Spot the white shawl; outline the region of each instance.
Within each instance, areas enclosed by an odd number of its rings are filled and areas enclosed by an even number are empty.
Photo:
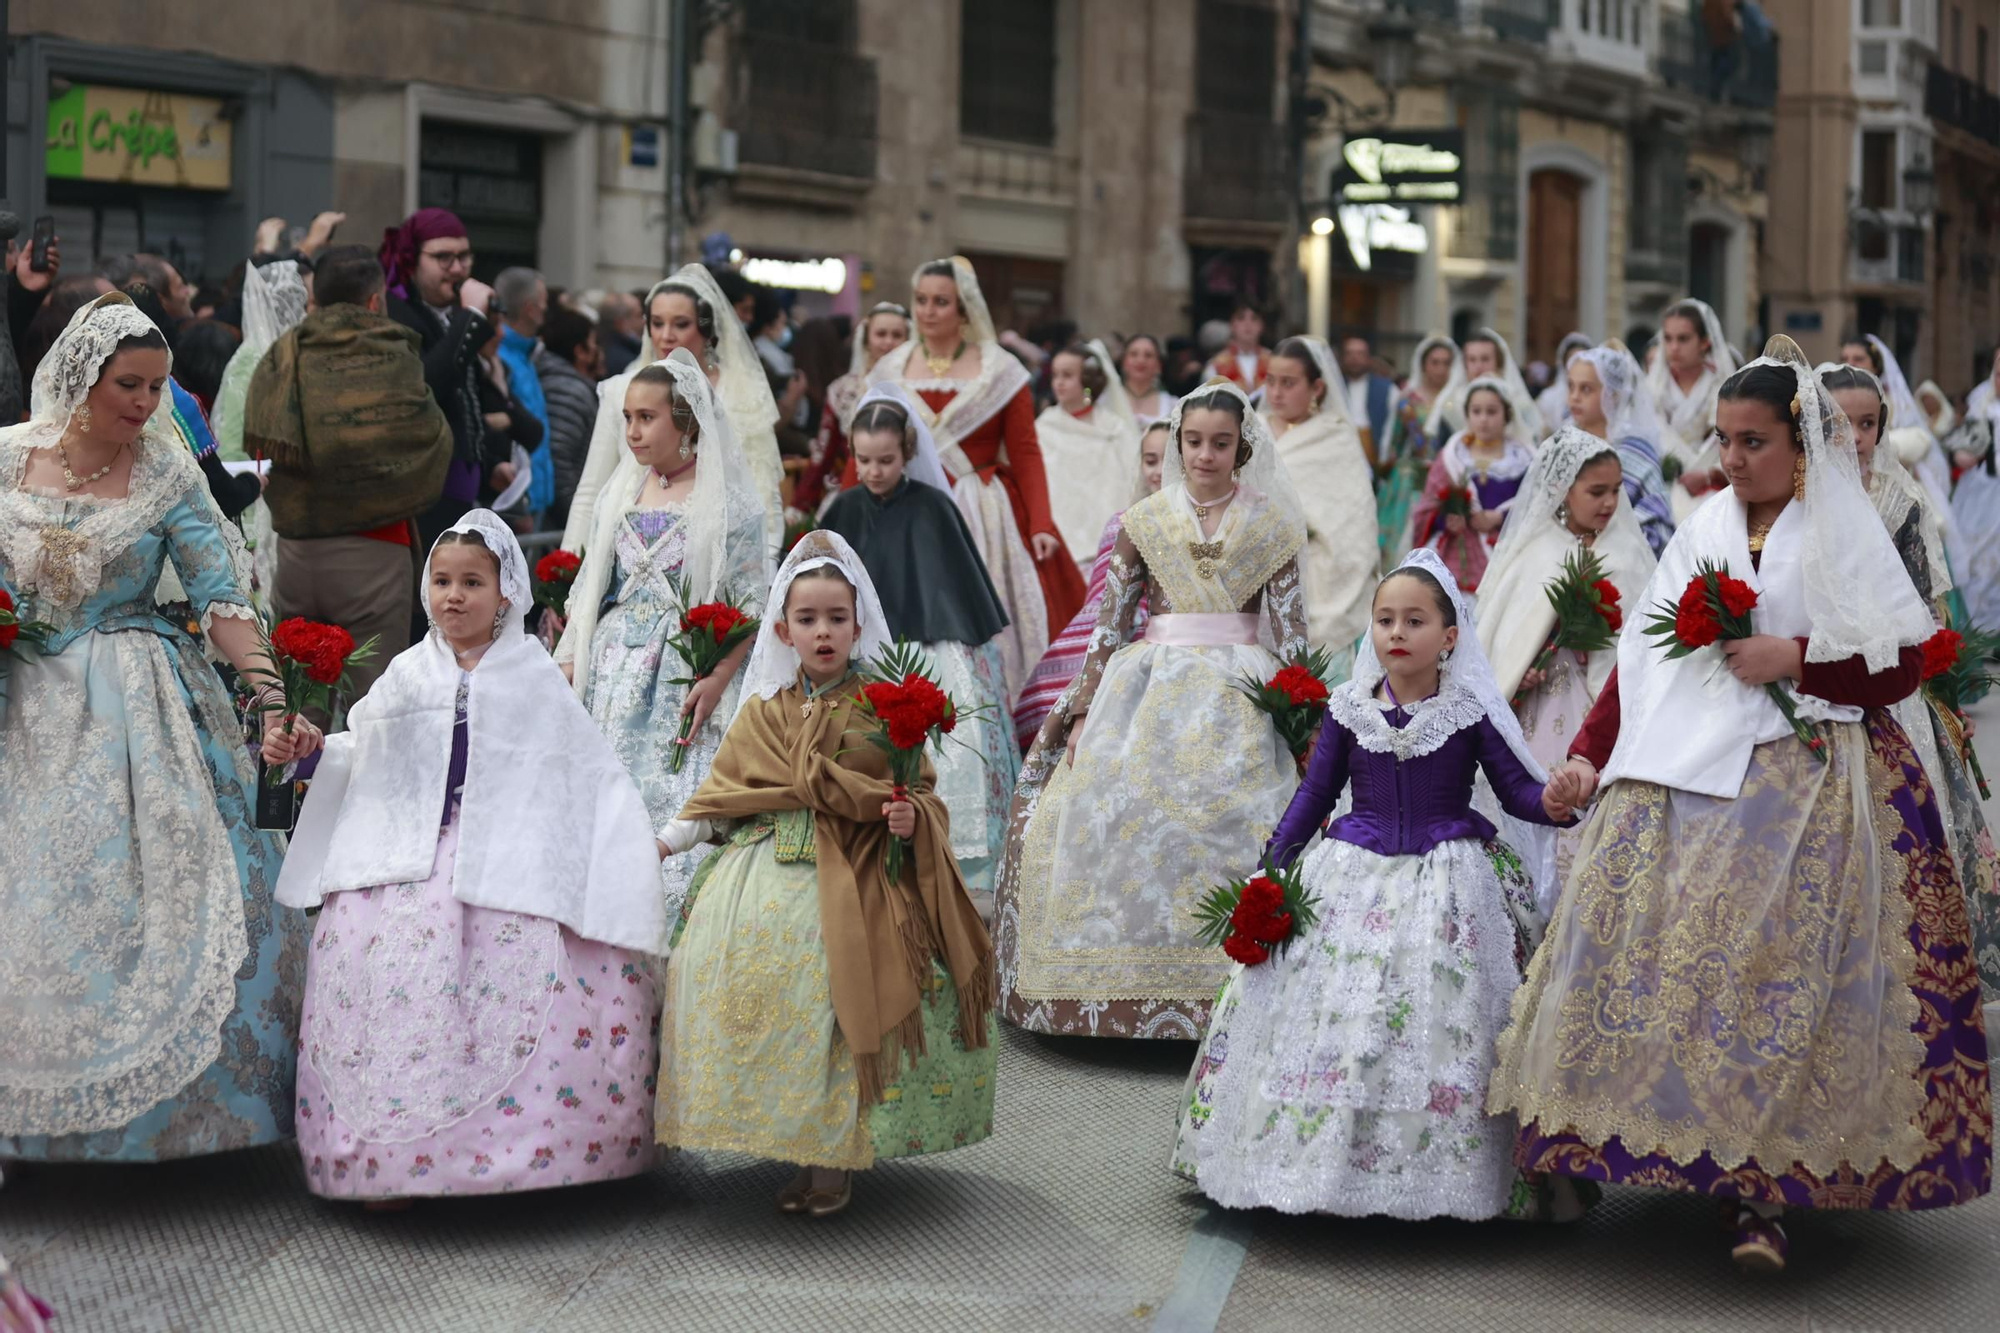
[[[1278,460],[1300,498],[1308,534],[1300,555],[1310,640],[1338,654],[1352,647],[1365,630],[1378,577],[1380,555],[1372,477],[1357,430],[1342,409],[1323,409],[1278,434],[1272,424]],[[1329,390],[1328,402],[1337,402],[1337,387]]]
[[[1080,418],[1056,404],[1044,409],[1035,424],[1044,463],[1052,518],[1069,553],[1085,564],[1095,559],[1095,544],[1107,521],[1128,504],[1138,480],[1138,430],[1128,412],[1102,402]]]
[[[451,531],[475,531],[499,555],[505,615],[499,636],[468,677],[468,752],[452,890],[460,903],[553,919],[584,938],[651,953],[665,953],[668,929],[654,831],[638,789],[549,656],[521,627],[531,594],[525,557],[509,529],[488,510],[468,513]],[[460,672],[442,633],[435,629],[392,661],[384,675],[348,715],[349,731],[331,736],[300,815],[277,887],[276,901],[294,908],[318,907],[328,893],[423,880],[431,873],[445,801]]]

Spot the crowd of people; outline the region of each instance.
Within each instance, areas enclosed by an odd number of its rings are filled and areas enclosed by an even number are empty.
[[[2000,621],[1999,369],[1959,408],[1870,337],[1815,367],[1782,337],[1746,360],[1698,300],[1668,308],[1653,347],[1572,336],[1536,387],[1497,332],[1422,339],[1399,383],[1364,339],[1277,338],[1246,303],[1211,348],[1144,335],[1002,334],[963,257],[922,264],[902,300],[793,330],[780,300],[734,273],[691,263],[638,295],[562,291],[524,268],[481,282],[460,220],[425,208],[370,247],[337,243],[332,213],[283,253],[281,223],[223,291],[192,287],[155,255],[110,261],[84,279],[9,261],[9,309],[32,403],[0,437],[0,580],[13,613],[1,716],[0,1160],[21,1164],[178,1159],[294,1138],[309,1191],[386,1210],[421,1198],[578,1184],[651,1170],[659,1148],[750,1153],[796,1167],[776,1206],[806,1218],[839,1214],[877,1162],[970,1147],[994,1131],[997,1029],[1195,1043],[1178,1125],[1134,1126],[1135,1168],[1170,1168],[1221,1205],[1358,1216],[1577,1219],[1609,1184],[1714,1197],[1739,1265],[1782,1269],[1795,1209],[1919,1209],[1966,1203],[1992,1186],[1985,1004],[2000,993],[2000,874],[1960,711],[1923,685],[1950,643]],[[286,696],[268,625],[301,619],[374,641],[333,706]],[[865,734],[921,672],[956,708],[914,782]],[[1268,938],[1204,935],[1202,902],[1261,870],[1305,895]],[[1276,678],[1325,711],[1302,748],[1254,696]],[[683,661],[687,635],[714,620],[746,625],[708,671]],[[545,599],[529,547],[570,552],[567,602]],[[1575,596],[1603,622],[1577,647]],[[267,818],[271,786],[304,799]]]

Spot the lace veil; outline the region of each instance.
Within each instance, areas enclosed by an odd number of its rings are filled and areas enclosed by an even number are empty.
[[[1447,408],[1465,388],[1467,383],[1462,356],[1457,344],[1449,337],[1441,334],[1430,334],[1420,341],[1411,358],[1407,387],[1414,388],[1423,384],[1423,364],[1428,351],[1441,346],[1452,351],[1451,368],[1445,385],[1432,399],[1427,407],[1423,425],[1425,436],[1435,438],[1438,423],[1445,418]]]
[[[246,268],[241,299],[243,308],[242,341],[226,366],[218,393],[212,422],[225,457],[243,458],[242,433],[243,415],[249,382],[259,361],[278,338],[302,321],[306,313],[307,292],[303,276],[296,262],[282,261],[264,266],[251,265]]]
[[[1614,342],[1584,350],[1576,356],[1593,367],[1601,383],[1607,436],[1614,443],[1635,438],[1645,443],[1656,455],[1660,453],[1660,421],[1644,372],[1632,355],[1622,344]]]
[[[1311,335],[1301,335],[1298,339],[1306,345],[1312,356],[1324,386],[1324,391],[1318,412],[1322,414],[1330,413],[1351,425],[1355,425],[1348,412],[1346,394],[1346,379],[1335,354],[1325,340]]]
[[[1715,378],[1711,386],[1711,399],[1715,388],[1738,368],[1719,318],[1710,305],[1698,299],[1690,298],[1672,303],[1669,310],[1682,306],[1694,306],[1700,314],[1704,339],[1709,343],[1708,366]],[[1646,376],[1648,390],[1657,404],[1667,402],[1666,391],[1672,373],[1663,350],[1655,359]]]
[[[911,317],[906,307],[894,302],[882,301],[870,308],[855,324],[851,340],[849,374],[858,377],[865,376],[872,367],[868,355],[868,330],[875,318],[881,315],[894,315],[900,317],[904,325],[906,342],[915,336]]]
[[[684,574],[695,602],[714,600],[725,592],[732,566],[728,548],[733,534],[762,517],[761,497],[724,412],[717,404],[705,373],[686,348],[675,348],[661,365],[673,376],[676,393],[694,412],[699,436],[696,481],[685,508],[687,532]],[[593,532],[570,597],[571,617],[556,659],[573,661],[574,686],[581,697],[590,678],[591,643],[603,599],[610,587],[617,560],[617,527],[645,484],[646,469],[624,449],[597,505]]]
[[[1797,428],[1804,443],[1806,463],[1803,554],[1806,608],[1812,628],[1805,657],[1808,662],[1834,662],[1861,655],[1872,674],[1894,666],[1902,648],[1922,643],[1934,629],[1932,616],[1907,578],[1884,577],[1902,564],[1861,480],[1851,424],[1794,341],[1781,335],[1770,339],[1764,354],[1745,367],[1776,366],[1792,376],[1796,386]]]
[[[1239,385],[1218,376],[1175,403],[1170,419],[1169,435],[1163,461],[1162,492],[1185,488],[1187,479],[1180,448],[1183,414],[1189,404],[1221,391],[1238,400],[1242,413],[1242,439],[1251,446],[1251,457],[1241,470],[1239,481],[1245,491],[1261,494],[1287,529],[1295,529],[1303,537],[1305,522],[1303,505],[1284,468],[1268,426]]]
[[[1893,539],[1898,535],[1913,506],[1923,510],[1924,516],[1918,523],[1934,595],[1941,595],[1954,586],[1945,552],[1940,517],[1931,504],[1929,492],[1904,464],[1897,449],[1888,441],[1888,422],[1894,419],[1893,409],[1885,411],[1880,435],[1864,481],[1867,494]],[[1827,362],[1813,368],[1817,378],[1842,369],[1867,377],[1887,405],[1888,397],[1879,381],[1868,369]]]
[[[1522,415],[1520,402],[1513,396],[1505,379],[1497,376],[1483,375],[1465,384],[1459,392],[1455,407],[1459,431],[1470,431],[1469,420],[1466,414],[1467,403],[1473,391],[1490,388],[1500,394],[1514,408],[1505,427],[1504,436],[1520,443],[1533,450],[1537,436],[1530,429],[1530,420]]]
[[[963,256],[953,255],[941,261],[951,265],[959,299],[964,311],[965,340],[973,346],[997,342],[997,330],[980,288],[971,262]],[[913,292],[928,263],[912,272],[911,287]],[[1115,363],[1107,362],[1113,379],[1117,379]]]
[[[886,402],[899,408],[905,414],[915,447],[905,467],[905,476],[913,482],[930,486],[950,496],[952,487],[931,432],[900,383],[893,381],[882,381],[872,384],[857,404],[850,420],[858,420],[861,411],[871,402]]]
[[[779,415],[763,362],[709,270],[702,264],[690,263],[650,289],[645,308],[649,310],[654,296],[669,290],[691,291],[710,308],[716,329],[716,346],[712,349],[720,371],[713,391],[728,421],[766,514],[767,536],[774,549],[782,533],[782,509],[779,500],[783,469],[775,433]],[[641,364],[653,361],[650,333],[642,341]]]
[[[1481,328],[1475,340],[1491,340],[1500,351],[1501,368],[1498,376],[1482,376],[1468,384],[1463,381],[1462,358],[1453,382],[1462,386],[1452,400],[1455,412],[1462,426],[1464,399],[1481,380],[1495,381],[1514,408],[1515,426],[1522,437],[1530,443],[1541,438],[1543,432],[1540,414],[1533,395],[1528,389],[1517,361],[1508,343],[1492,328]]]
[[[842,536],[828,529],[816,529],[805,534],[786,557],[772,584],[758,636],[744,672],[744,699],[752,695],[769,700],[798,681],[802,664],[796,651],[779,638],[776,631],[791,583],[801,572],[823,566],[836,566],[855,590],[858,636],[850,661],[858,668],[876,659],[892,642],[883,608],[863,561]]]
[[[1456,646],[1441,667],[1438,695],[1413,710],[1419,714],[1403,732],[1414,744],[1407,759],[1436,751],[1452,735],[1486,717],[1534,781],[1547,783],[1548,773],[1530,751],[1516,715],[1497,682],[1481,642],[1473,604],[1436,551],[1418,547],[1384,578],[1404,570],[1419,569],[1433,577],[1453,602],[1458,631]],[[1555,830],[1518,820],[1501,809],[1482,773],[1475,789],[1475,805],[1499,827],[1502,836],[1521,857],[1536,881],[1538,904],[1546,915],[1561,887],[1555,881]],[[1362,635],[1352,677],[1343,689],[1354,703],[1373,711],[1373,695],[1386,676],[1370,633]]]
[[[37,368],[31,385],[31,420],[54,425],[58,430],[67,429],[77,410],[83,406],[106,364],[124,339],[163,334],[125,294],[113,291],[79,308]],[[167,423],[170,397],[163,393],[159,404],[143,431],[148,438],[172,439]]]
[[[1084,343],[1091,357],[1105,374],[1107,381],[1105,389],[1095,397],[1094,407],[1112,410],[1120,420],[1136,421],[1132,406],[1123,384],[1118,365],[1101,338],[1093,338]]]

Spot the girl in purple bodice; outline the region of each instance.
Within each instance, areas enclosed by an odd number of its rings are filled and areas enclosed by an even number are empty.
[[[1372,627],[1353,678],[1334,692],[1303,783],[1264,851],[1276,867],[1303,859],[1304,884],[1317,901],[1318,923],[1269,963],[1237,969],[1216,1005],[1183,1108],[1173,1168],[1225,1206],[1414,1218],[1537,1215],[1551,1202],[1520,1179],[1511,1161],[1512,1121],[1501,1123],[1483,1113],[1495,1042],[1538,929],[1533,868],[1549,862],[1549,825],[1572,822],[1571,810],[1546,796],[1544,775],[1493,681],[1467,605],[1434,551],[1418,550],[1376,589]],[[1506,824],[1509,842],[1500,842],[1476,788]]]

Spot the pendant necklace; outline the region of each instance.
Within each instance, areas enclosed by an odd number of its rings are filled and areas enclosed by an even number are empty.
[[[656,478],[660,481],[663,487],[671,483],[696,465],[699,461],[698,456],[691,459],[671,472],[663,473],[656,468],[652,469]]]
[[[1764,549],[1770,533],[1775,523],[1774,521],[1749,525],[1747,545],[1751,555],[1760,554]]]
[[[1213,540],[1200,540],[1187,542],[1188,552],[1194,561],[1196,574],[1205,581],[1215,577],[1215,562],[1221,560],[1223,553],[1223,542],[1218,538]],[[1233,487],[1227,496],[1208,503],[1197,499],[1183,481],[1183,494],[1194,509],[1198,523],[1205,523],[1212,509],[1221,509],[1236,498],[1237,490]]]
[[[932,356],[927,347],[923,349],[925,365],[934,377],[942,377],[946,375],[959,356],[966,350],[967,343],[961,340],[954,351],[942,358]]]

